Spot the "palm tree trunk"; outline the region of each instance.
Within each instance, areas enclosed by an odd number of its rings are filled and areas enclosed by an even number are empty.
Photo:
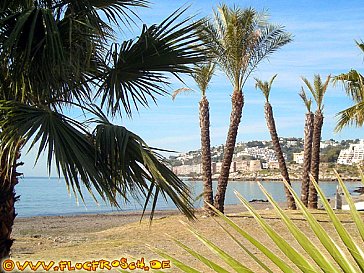
[[[269,129],[272,141],[276,156],[278,161],[281,174],[290,186],[291,185],[290,180],[285,161],[282,150],[280,145],[279,140],[276,129],[272,108],[269,102],[265,102],[265,115],[267,123],[268,129]],[[294,210],[296,209],[296,205],[294,199],[292,195],[287,187],[285,187],[285,191],[286,195],[288,208]]]
[[[15,210],[15,203],[19,197],[15,195],[15,185],[18,184],[18,178],[21,174],[17,172],[16,168],[24,163],[17,163],[17,161],[20,157],[20,151],[21,143],[16,151],[16,156],[14,161],[11,167],[12,170],[10,178],[5,170],[8,162],[4,158],[1,158],[0,167],[1,172],[0,177],[0,260],[9,257],[10,253],[10,250],[14,240],[11,239],[11,235],[12,229],[16,215]]]
[[[313,176],[317,183],[319,182],[319,174],[320,154],[320,150],[321,132],[323,124],[323,120],[324,118],[322,113],[319,109],[315,112],[314,121],[313,140],[312,149],[311,168],[311,172]],[[309,208],[317,209],[317,202],[318,198],[317,196],[317,192],[313,184],[311,183],[310,182],[309,193],[309,203],[308,201]]]
[[[310,112],[306,114],[305,128],[304,131],[304,156],[302,180],[301,193],[301,200],[307,208],[308,204],[309,192],[310,178],[309,176],[311,169],[312,145],[313,131],[314,113]]]
[[[205,203],[204,202],[204,207],[207,213],[207,214],[211,214],[212,210],[206,203],[213,204],[213,196],[212,181],[211,162],[210,139],[210,133],[209,126],[210,128],[209,107],[209,103],[206,97],[207,96],[203,96],[199,104],[200,118],[201,139],[202,169],[202,175],[204,188],[203,195]]]
[[[232,111],[230,117],[230,124],[227,137],[226,143],[224,149],[223,161],[222,164],[218,181],[217,190],[214,201],[214,205],[220,212],[224,213],[224,205],[226,190],[228,182],[229,174],[233,156],[239,126],[242,114],[242,110],[244,103],[244,98],[241,90],[235,90],[232,97]]]

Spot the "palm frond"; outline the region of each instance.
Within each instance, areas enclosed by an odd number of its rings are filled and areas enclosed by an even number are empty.
[[[310,112],[311,112],[312,99],[310,98],[309,100],[308,98],[305,91],[303,87],[301,87],[301,93],[300,91],[299,95],[302,99],[309,113]]]
[[[322,111],[323,109],[323,99],[328,87],[329,83],[330,83],[331,75],[327,76],[327,77],[324,83],[323,84],[321,78],[319,74],[315,75],[314,76],[313,86],[305,77],[302,77],[303,82],[304,82],[311,93],[317,105],[318,110]]]
[[[134,198],[139,199],[140,195],[146,197],[144,212],[152,199],[151,217],[152,219],[159,193],[166,199],[167,195],[182,213],[191,219],[195,218],[192,211],[193,205],[188,186],[183,183],[169,168],[160,161],[155,153],[140,137],[129,131],[125,127],[119,126],[100,120],[94,131],[95,141],[96,148],[102,159],[103,164],[110,166],[112,176],[123,194],[131,193]]]
[[[355,42],[359,48],[360,48],[363,53],[364,53],[364,42],[361,40],[360,42],[356,41]]]
[[[196,65],[194,70],[192,73],[192,75],[194,79],[202,93],[202,95],[205,95],[207,89],[215,70],[216,64],[210,61],[208,63],[199,65]]]
[[[338,117],[338,122],[336,128],[335,126],[335,131],[337,132],[341,131],[344,127],[349,126],[356,126],[358,127],[363,126],[364,122],[364,101],[361,101],[350,107],[340,112],[335,116]]]
[[[46,152],[48,171],[50,173],[52,164],[55,164],[58,176],[63,175],[68,186],[83,199],[83,194],[81,190],[81,184],[84,184],[88,191],[93,195],[93,190],[96,190],[103,199],[108,201],[113,205],[117,205],[115,194],[119,192],[111,178],[107,166],[100,164],[101,160],[97,153],[92,141],[92,137],[80,123],[61,114],[54,112],[49,109],[34,107],[13,101],[0,101],[0,110],[2,118],[0,124],[2,131],[0,135],[1,143],[1,157],[5,156],[4,151],[13,145],[16,139],[24,139],[24,145],[29,142],[31,150],[38,143],[39,146],[37,156],[35,160],[36,162],[42,153]],[[9,157],[14,156],[12,153],[8,153]]]
[[[0,159],[9,154],[5,160],[11,161],[12,153],[4,153],[13,147],[16,139],[23,139],[25,144],[30,142],[30,150],[39,144],[36,162],[42,153],[46,152],[49,173],[53,164],[55,164],[58,176],[64,175],[67,186],[83,199],[81,184],[85,185],[86,189],[94,196],[93,191],[97,192],[105,201],[109,201],[111,205],[119,206],[118,195],[125,201],[129,200],[128,194],[137,199],[144,195],[146,199],[144,210],[152,199],[151,217],[152,219],[157,199],[160,193],[164,198],[168,196],[177,207],[190,218],[194,218],[189,189],[159,158],[157,154],[139,137],[122,126],[114,125],[108,122],[105,115],[99,115],[98,123],[93,133],[89,133],[82,123],[46,108],[39,108],[30,106],[13,101],[0,101],[1,120],[0,125],[3,129],[0,135]]]
[[[91,91],[89,84],[89,78],[99,73],[94,64],[100,63],[100,57],[103,53],[100,49],[103,39],[98,36],[99,31],[94,29],[88,22],[87,16],[72,16],[67,14],[62,18],[57,18],[53,10],[39,7],[30,7],[29,9],[11,13],[0,21],[0,57],[5,61],[1,64],[5,66],[12,83],[8,91],[18,95],[22,89],[20,101],[32,101],[33,103],[50,104],[56,100],[70,101],[74,100],[81,101],[89,98]]]
[[[178,10],[160,24],[149,27],[144,26],[141,34],[135,42],[131,40],[125,42],[119,47],[115,45],[106,62],[109,66],[102,81],[101,86],[96,95],[101,97],[102,105],[107,107],[108,111],[113,115],[117,113],[121,113],[121,106],[130,117],[132,104],[138,109],[138,105],[148,106],[148,99],[156,100],[155,95],[162,95],[166,93],[163,86],[168,84],[165,75],[166,71],[176,76],[180,73],[190,73],[194,70],[189,66],[205,60],[205,50],[201,48],[201,43],[197,35],[196,31],[202,23],[202,21],[190,23],[191,17],[184,19],[180,22],[177,21],[186,9]]]
[[[364,98],[364,78],[358,71],[354,70],[350,70],[348,73],[344,73],[333,77],[333,81],[335,85],[338,81],[342,83],[348,96],[352,98],[355,102],[359,102],[363,100]]]
[[[126,26],[130,26],[130,23],[135,23],[132,16],[139,18],[137,14],[131,8],[138,7],[148,7],[150,1],[144,0],[89,0],[90,4],[104,13],[107,18],[109,22],[113,23],[119,26],[119,21]]]
[[[188,88],[182,87],[184,88],[180,88],[174,91],[171,96],[172,100],[176,100],[175,99],[179,94],[186,93],[191,93],[196,91],[192,90],[194,89]]]
[[[284,30],[283,26],[265,23],[267,24],[262,28],[256,29],[251,38],[253,42],[249,47],[248,55],[249,57],[248,61],[248,65],[240,76],[240,81],[244,84],[252,72],[254,72],[260,62],[265,59],[285,45],[292,41],[292,35]]]
[[[264,96],[265,97],[267,102],[269,101],[269,97],[271,89],[273,82],[277,76],[277,74],[276,74],[270,79],[269,83],[268,81],[264,81],[264,82],[256,78],[255,79],[256,82],[255,87],[257,89],[259,88],[262,92]]]

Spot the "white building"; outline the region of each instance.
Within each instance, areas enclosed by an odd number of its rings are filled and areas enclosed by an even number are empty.
[[[297,153],[293,153],[293,161],[298,164],[303,164],[304,162],[304,151]]]
[[[350,147],[347,149],[341,150],[337,161],[338,164],[350,165],[362,162],[364,161],[364,140],[360,140],[359,144],[350,144]]]

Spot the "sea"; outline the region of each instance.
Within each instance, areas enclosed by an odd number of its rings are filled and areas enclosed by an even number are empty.
[[[20,196],[20,200],[16,204],[16,212],[19,217],[50,216],[88,214],[109,213],[119,211],[129,212],[134,211],[139,211],[143,209],[144,199],[137,200],[129,196],[129,202],[126,203],[122,201],[120,210],[112,207],[103,201],[100,196],[96,196],[97,201],[94,200],[86,189],[82,188],[84,199],[84,203],[80,198],[76,198],[72,191],[68,192],[64,178],[27,177],[21,178],[19,183],[16,187],[16,194]],[[256,182],[252,181],[233,181],[228,184],[226,196],[225,204],[238,204],[240,202],[234,193],[235,190],[242,194],[248,200],[264,200],[266,199]],[[262,184],[277,202],[285,202],[285,197],[283,182],[276,182],[263,181]],[[184,180],[189,186],[194,199],[194,205],[196,208],[201,207],[203,203],[201,195],[204,184],[200,181],[194,181]],[[320,182],[320,187],[328,198],[333,197],[335,194],[338,182]],[[177,208],[167,197],[166,201],[161,195],[156,206],[156,210],[172,210]],[[359,182],[345,182],[350,192],[363,185]],[[293,187],[297,193],[300,193],[301,182],[292,182]],[[215,190],[218,182],[213,182],[213,186]],[[151,209],[151,205],[147,208]]]

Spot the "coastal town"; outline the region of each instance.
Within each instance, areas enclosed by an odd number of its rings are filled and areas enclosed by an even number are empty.
[[[272,145],[271,141],[251,141],[249,142],[239,142],[236,146],[232,164],[230,170],[232,180],[281,180],[278,163]],[[364,161],[364,140],[350,140],[336,141],[332,139],[320,141],[321,155],[321,165],[320,178],[327,180],[335,180],[333,169],[340,169],[346,179],[353,180],[359,179],[355,165],[360,164]],[[192,179],[199,179],[201,176],[201,152],[199,150],[183,153],[169,158],[170,164],[174,173],[182,177],[189,177]],[[288,164],[288,169],[293,180],[299,180],[301,176],[304,152],[303,151],[303,139],[299,138],[280,138],[280,143],[284,152],[284,156]],[[211,147],[212,161],[212,170],[213,178],[217,179],[220,171],[223,152],[223,145]]]

